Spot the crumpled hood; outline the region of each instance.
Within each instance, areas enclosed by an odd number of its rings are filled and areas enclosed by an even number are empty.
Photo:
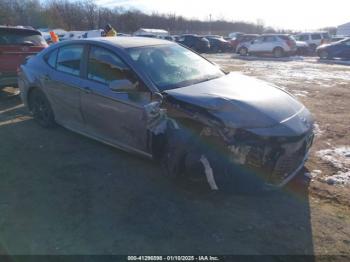
[[[271,127],[286,121],[301,112],[305,107],[288,93],[266,82],[237,73],[231,73],[222,77],[208,81],[181,88],[165,91],[167,95],[177,100],[206,109],[208,113],[218,118],[227,126],[235,128],[256,128]]]

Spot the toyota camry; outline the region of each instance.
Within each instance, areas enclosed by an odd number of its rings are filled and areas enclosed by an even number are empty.
[[[257,184],[277,188],[286,185],[303,167],[313,140],[313,120],[309,111],[288,92],[266,82],[234,72],[225,72],[215,64],[187,48],[176,43],[158,39],[135,37],[116,37],[66,41],[53,45],[27,60],[20,68],[18,82],[21,92],[21,98],[39,124],[44,127],[53,127],[57,124],[73,131],[126,151],[139,154],[160,162],[169,176],[175,177],[202,184],[213,190],[234,187],[238,188],[248,184]]]

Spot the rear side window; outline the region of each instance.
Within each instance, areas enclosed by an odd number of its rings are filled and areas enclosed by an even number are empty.
[[[320,40],[321,39],[321,35],[319,34],[312,34],[311,37],[312,40]]]
[[[273,36],[267,36],[265,37],[264,38],[264,42],[272,42],[276,41],[276,38]]]
[[[80,64],[84,48],[84,46],[82,45],[70,45],[59,48],[57,59],[56,69],[59,71],[67,73],[78,76],[80,75]]]
[[[40,34],[40,33],[34,31],[18,30],[0,30],[0,45],[25,45],[42,46],[46,46],[47,44],[46,42]]]
[[[90,50],[88,64],[88,79],[100,82],[105,84],[109,84],[112,81],[126,79],[128,79],[134,83],[135,79],[130,79],[129,75],[131,71],[130,71],[128,66],[118,57],[110,51],[103,48],[93,46]]]
[[[47,63],[48,64],[53,68],[57,67],[56,66],[56,63],[57,59],[58,49],[56,49],[54,50],[45,56],[45,60]]]

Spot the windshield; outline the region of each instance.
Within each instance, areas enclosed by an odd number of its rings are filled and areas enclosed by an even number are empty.
[[[220,69],[203,58],[202,57],[187,49],[178,45],[164,45],[160,46],[152,46],[133,48],[127,49],[133,61],[141,67],[161,91],[185,86],[205,81],[223,76],[224,74]]]

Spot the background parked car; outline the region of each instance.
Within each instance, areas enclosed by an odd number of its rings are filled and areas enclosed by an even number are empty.
[[[231,32],[233,33],[229,33],[228,36],[229,37],[232,39],[234,39],[240,36],[241,35],[245,34],[244,33],[238,32]]]
[[[239,50],[241,47],[249,45],[251,41],[255,40],[255,39],[260,36],[257,34],[244,34],[240,36],[233,40],[231,40],[231,44],[233,45],[233,49],[236,53],[236,50],[239,54]]]
[[[186,46],[198,52],[208,52],[210,49],[210,45],[209,40],[201,36],[188,34],[186,35],[182,35],[177,42]]]
[[[252,41],[248,46],[240,48],[239,54],[244,55],[250,54],[261,55],[272,55],[277,58],[287,55],[291,55],[295,54],[297,49],[296,45],[296,41],[291,37],[287,35],[279,34],[267,34],[259,37]]]
[[[308,44],[309,43],[307,43],[303,41],[296,41],[297,50],[296,53],[298,55],[309,55],[310,53],[310,48]]]
[[[345,36],[342,36],[336,35],[331,37],[331,42],[337,42],[341,40],[345,40],[344,39],[349,37]]]
[[[81,39],[85,37],[83,37],[86,32],[84,31],[70,31],[68,32],[64,35],[64,36],[60,38],[61,41],[70,40]]]
[[[227,52],[232,50],[232,48],[231,44],[222,37],[220,36],[205,36],[205,38],[209,41],[210,45],[210,51],[215,53],[220,52]]]
[[[104,32],[104,30],[102,29],[98,29],[96,30],[90,30],[85,32],[82,36],[82,38],[90,38],[99,37],[103,36]]]
[[[336,42],[319,46],[316,51],[318,56],[322,59],[342,58],[346,59],[350,59],[350,38],[346,38],[346,39]]]
[[[0,88],[6,86],[17,86],[17,69],[23,62],[27,56],[33,55],[39,52],[48,46],[46,42],[39,31],[31,29],[22,28],[14,27],[9,27],[0,27]]]
[[[310,48],[311,52],[313,52],[316,50],[317,46],[331,42],[331,38],[328,32],[313,32],[311,33],[301,33],[294,36],[297,41],[302,41],[308,43],[308,44]]]

